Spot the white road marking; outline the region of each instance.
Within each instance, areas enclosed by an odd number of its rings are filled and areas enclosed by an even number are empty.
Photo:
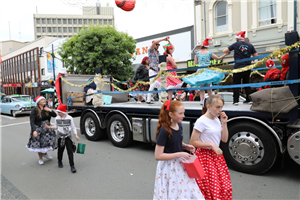
[[[15,117],[5,116],[6,115],[1,115],[1,117],[4,117],[10,119],[17,119]]]
[[[1,128],[4,127],[18,125],[28,123],[30,123],[30,121],[28,121],[26,122],[18,123],[5,125],[1,126],[0,125]]]

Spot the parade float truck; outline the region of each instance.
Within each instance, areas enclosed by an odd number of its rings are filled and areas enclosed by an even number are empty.
[[[226,101],[223,110],[228,116],[228,122],[229,138],[227,143],[222,143],[221,147],[226,160],[230,168],[239,171],[252,174],[261,174],[269,170],[277,160],[283,163],[288,159],[292,158],[296,163],[300,164],[300,108],[297,106],[287,114],[279,113],[274,119],[270,112],[259,112],[250,110],[251,105],[240,103],[237,107]],[[108,137],[112,144],[118,147],[125,147],[136,141],[155,144],[155,134],[157,130],[158,118],[162,104],[158,101],[153,104],[148,104],[144,103],[140,104],[128,100],[128,93],[108,93],[112,98],[111,104],[98,107],[91,105],[85,105],[83,97],[82,99],[83,87],[74,87],[74,85],[86,84],[92,75],[73,75],[61,74],[64,80],[58,78],[56,84],[57,94],[63,104],[67,104],[69,96],[79,95],[79,97],[72,99],[73,103],[68,105],[68,110],[75,110],[81,113],[80,122],[80,128],[81,134],[84,134],[88,140],[95,141]],[[182,101],[185,108],[185,117],[182,123],[184,133],[183,138],[183,143],[189,143],[191,133],[195,122],[202,114],[202,107],[199,102],[190,101]],[[290,75],[289,79],[300,79],[300,70],[299,49],[290,52]],[[300,93],[300,83],[289,85],[291,91],[296,98]],[[111,91],[111,85],[105,85],[102,91]],[[103,76],[103,80],[109,82],[111,81],[109,76]]]

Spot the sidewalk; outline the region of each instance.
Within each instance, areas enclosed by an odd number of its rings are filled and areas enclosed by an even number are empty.
[[[20,191],[9,181],[1,174],[1,199],[29,199]]]

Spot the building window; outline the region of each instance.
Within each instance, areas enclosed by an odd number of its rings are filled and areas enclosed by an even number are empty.
[[[259,3],[259,26],[265,26],[263,25],[273,24],[277,22],[276,16],[277,18],[276,11],[276,0],[263,0],[265,1],[260,0]]]
[[[42,19],[42,24],[46,24],[46,19]]]
[[[62,28],[60,27],[58,27],[58,32],[61,33],[62,33]]]
[[[97,24],[97,19],[92,20],[94,21],[94,24]]]
[[[216,33],[221,32],[229,31],[228,30],[228,5],[226,1],[221,1],[217,3],[215,9],[215,17]]]
[[[84,19],[84,24],[87,24],[87,19]]]
[[[51,24],[51,19],[47,19],[47,24]]]
[[[109,25],[112,25],[112,19],[109,19],[108,21]]]
[[[63,24],[67,24],[67,20],[65,19],[63,19]]]
[[[75,34],[77,32],[77,28],[75,26],[74,31]]]
[[[48,27],[48,32],[51,33],[52,31],[51,27]]]
[[[73,24],[77,24],[77,19],[73,19]]]
[[[42,36],[38,35],[37,38],[40,38]]]
[[[67,27],[64,27],[63,30],[64,33],[67,33]]]
[[[52,29],[54,34],[55,33],[57,32],[56,27],[53,27]]]
[[[99,24],[102,25],[102,19],[99,19]]]
[[[56,19],[52,19],[52,24],[56,24]]]
[[[69,33],[72,33],[72,27],[69,27],[68,29]]]
[[[78,24],[82,24],[82,19],[78,19]]]
[[[61,24],[61,19],[58,19],[58,24]]]
[[[92,24],[92,19],[89,19],[89,24]]]
[[[41,75],[45,75],[45,69],[43,69],[45,68],[41,69]]]
[[[72,19],[68,19],[68,24],[72,24]]]
[[[104,19],[104,25],[107,25],[107,19]]]
[[[37,27],[37,32],[40,33],[41,33],[41,28],[39,27]]]
[[[45,33],[46,31],[46,27],[42,27],[42,32]]]
[[[36,23],[39,24],[41,23],[41,20],[40,19],[36,19]]]

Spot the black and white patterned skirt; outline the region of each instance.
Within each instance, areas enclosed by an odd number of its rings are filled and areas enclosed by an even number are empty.
[[[49,121],[47,120],[41,122],[41,126],[37,126],[36,130],[38,134],[38,137],[34,138],[33,133],[30,134],[28,143],[27,143],[26,147],[29,151],[42,153],[46,153],[49,151],[53,151],[53,143],[55,142],[56,134],[54,130],[45,128],[45,126],[46,124],[51,126]]]

